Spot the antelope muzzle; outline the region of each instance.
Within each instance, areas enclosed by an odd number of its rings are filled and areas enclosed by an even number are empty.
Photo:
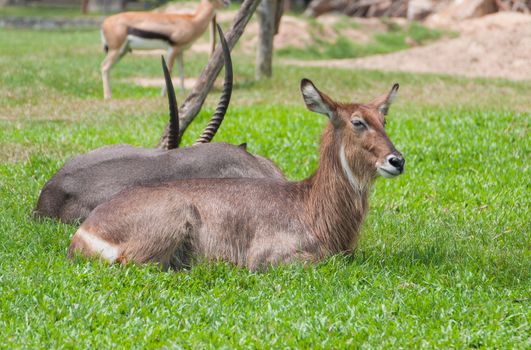
[[[403,173],[405,163],[405,159],[401,153],[395,151],[387,156],[386,157],[382,165],[378,165],[377,170],[378,174],[386,178],[392,178],[397,176]]]

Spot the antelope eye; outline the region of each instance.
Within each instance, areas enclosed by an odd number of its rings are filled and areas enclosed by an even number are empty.
[[[355,128],[361,130],[366,128],[366,124],[361,119],[355,118],[357,119],[353,119],[351,122],[354,127]]]

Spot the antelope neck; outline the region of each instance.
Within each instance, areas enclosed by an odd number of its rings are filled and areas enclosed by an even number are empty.
[[[363,180],[368,177],[357,177],[348,166],[341,137],[328,128],[323,136],[320,153],[319,165],[313,176],[303,182],[307,184],[305,203],[307,218],[314,229],[316,237],[324,243],[328,242],[328,250],[332,253],[347,251],[351,248],[356,239],[368,209],[368,195],[370,184]],[[360,183],[360,179],[365,183]]]

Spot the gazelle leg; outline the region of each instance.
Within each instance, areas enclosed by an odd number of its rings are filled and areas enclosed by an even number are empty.
[[[117,63],[120,59],[127,51],[123,48],[116,50],[109,50],[106,56],[101,65],[101,69],[103,85],[104,95],[104,99],[108,99],[112,98],[110,85],[109,80],[109,72],[112,66]]]
[[[182,60],[182,51],[180,51],[175,47],[168,49],[168,69],[170,73],[172,72],[173,68],[176,58],[179,58],[179,67],[178,67],[180,75],[181,83],[181,87],[182,91],[185,91],[184,84],[184,72]],[[164,86],[162,90],[162,95],[164,95],[166,91]]]
[[[180,79],[180,83],[182,91],[184,92],[185,91],[184,78],[185,80],[184,69],[183,53],[182,51],[178,54],[177,58],[178,62],[178,67]]]
[[[168,69],[170,73],[172,73],[173,63],[175,59],[174,53],[176,48],[170,47],[168,49],[167,55],[167,59]],[[161,89],[161,96],[165,96],[167,91],[166,90],[166,86],[165,83]]]
[[[211,21],[209,33],[210,56],[211,57],[213,56],[216,46],[216,27],[217,21],[216,16],[214,16]]]
[[[117,50],[113,51],[109,51],[106,56],[101,65],[101,69],[103,85],[104,99],[110,99],[111,97],[111,90],[109,80],[109,71],[113,64],[113,61],[117,59],[119,56],[119,52],[120,51]]]

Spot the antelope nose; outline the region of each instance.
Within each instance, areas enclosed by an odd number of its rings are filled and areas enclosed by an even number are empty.
[[[391,165],[401,172],[403,171],[405,161],[404,157],[400,156],[392,155],[390,157],[389,155],[388,161]]]

